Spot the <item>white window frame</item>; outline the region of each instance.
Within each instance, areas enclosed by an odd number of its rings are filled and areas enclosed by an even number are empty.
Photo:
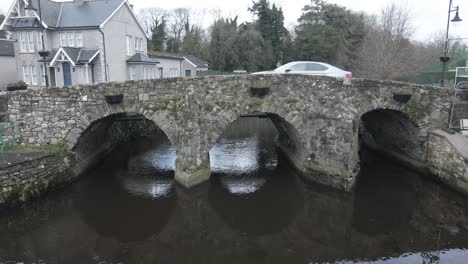
[[[37,73],[36,69],[37,70],[35,65],[29,65],[31,77],[32,82],[31,80],[32,85],[36,85],[38,84],[37,80],[38,81],[37,77]]]
[[[76,36],[75,34],[76,40],[76,46],[79,47],[83,47],[83,36],[82,32],[76,32]]]
[[[42,50],[42,40],[41,33],[39,30],[36,35],[37,47],[38,52],[40,50]]]
[[[132,45],[132,36],[128,36],[127,34],[126,38],[127,46],[127,55],[131,55],[133,54]]]
[[[60,46],[67,46],[68,42],[67,37],[67,33],[63,32],[61,32],[60,35]]]
[[[136,66],[135,65],[131,65],[130,68],[130,80],[136,80],[138,78],[136,70]]]
[[[46,81],[45,80],[45,70],[44,65],[40,65],[41,81],[41,85],[45,85]]]
[[[75,45],[75,32],[67,32],[68,46],[70,47],[74,47]]]
[[[30,81],[30,77],[29,77],[30,75],[28,73],[29,69],[28,65],[22,65],[23,77],[23,81],[28,84],[32,83]]]
[[[28,50],[27,45],[26,32],[19,32],[20,52],[27,52]]]
[[[29,52],[33,52],[35,51],[34,46],[35,46],[34,43],[34,35],[32,31],[28,31],[30,32],[27,32],[28,49]]]

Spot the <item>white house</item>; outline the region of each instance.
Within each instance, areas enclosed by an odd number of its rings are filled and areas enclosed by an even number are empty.
[[[9,31],[14,42],[17,78],[23,80],[31,86],[44,86],[46,82],[45,73],[47,72],[51,86],[63,86],[79,84],[87,84],[112,81],[123,81],[133,79],[139,79],[156,78],[158,71],[157,66],[159,62],[147,56],[147,36],[128,1],[124,0],[75,0],[71,2],[57,2],[49,0],[14,0],[0,29]],[[43,45],[45,50],[50,52],[46,59],[46,66],[44,70],[43,59],[39,56],[38,52],[43,50]],[[42,10],[42,20],[39,19],[39,2]],[[41,24],[44,29],[43,35],[41,31]]]

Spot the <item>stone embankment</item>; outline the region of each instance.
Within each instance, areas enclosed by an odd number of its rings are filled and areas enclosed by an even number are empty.
[[[71,165],[74,161],[72,155],[64,153],[30,152],[24,153],[9,153],[3,154],[0,158],[0,207],[25,201],[31,198],[36,197],[50,189],[69,182],[72,178],[73,173],[70,172]]]

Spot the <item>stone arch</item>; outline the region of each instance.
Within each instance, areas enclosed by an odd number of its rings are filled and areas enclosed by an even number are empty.
[[[369,147],[374,150],[387,154],[403,161],[416,160],[423,161],[425,156],[426,150],[427,134],[414,119],[404,111],[391,109],[379,108],[363,114],[360,118],[361,126],[360,131],[361,139],[361,143]]]
[[[295,165],[300,160],[306,160],[306,152],[305,148],[306,144],[305,136],[305,132],[300,130],[304,128],[304,124],[297,121],[300,120],[299,118],[292,114],[286,114],[280,111],[258,111],[254,111],[236,112],[232,111],[224,113],[220,115],[226,118],[219,118],[210,135],[209,136],[207,151],[208,153],[219,140],[225,131],[228,131],[229,127],[241,118],[246,116],[259,115],[264,115],[264,118],[268,118],[271,120],[274,127],[278,133],[278,146],[289,160]]]
[[[300,132],[305,128],[305,123],[302,117],[298,116],[297,113],[290,113],[285,111],[281,111],[281,109],[273,109],[270,107],[261,108],[250,110],[237,111],[234,109],[226,110],[218,114],[218,118],[214,120],[215,124],[209,128],[212,130],[209,132],[208,139],[208,145],[207,147],[208,151],[212,148],[219,139],[223,133],[232,124],[236,121],[243,116],[246,116],[254,114],[266,114],[270,119],[274,118],[273,122],[278,130],[278,132],[281,132],[277,125],[282,125],[283,128],[287,128],[290,132],[294,132],[294,136],[295,136],[299,143],[304,145],[306,143],[303,137],[301,137],[305,134]]]
[[[169,140],[172,145],[176,148],[174,134],[169,134],[173,131],[170,125],[171,123],[164,119],[164,116],[155,114],[150,116],[145,112],[142,113],[121,107],[112,109],[109,107],[105,109],[100,108],[101,111],[94,109],[85,116],[77,123],[75,128],[72,128],[67,136],[66,140],[69,149],[75,153],[78,162],[75,168],[75,174],[79,175],[96,164],[110,152],[118,141],[108,138],[108,132],[116,118],[122,118],[124,114],[129,114],[137,117],[141,117],[150,122]]]
[[[78,143],[80,136],[95,124],[101,120],[115,115],[127,113],[140,115],[151,121],[162,130],[169,140],[172,145],[176,146],[176,139],[175,126],[167,117],[164,113],[158,113],[158,112],[151,114],[143,109],[145,108],[138,105],[124,106],[117,106],[99,105],[95,107],[86,109],[85,114],[80,120],[74,121],[76,124],[74,128],[70,129],[66,137],[65,141],[67,144],[69,149],[75,148]]]

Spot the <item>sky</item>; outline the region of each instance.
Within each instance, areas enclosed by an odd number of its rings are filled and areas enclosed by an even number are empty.
[[[382,8],[392,3],[405,6],[409,8],[413,17],[413,38],[420,41],[425,41],[435,34],[440,34],[446,31],[447,16],[449,0],[326,0],[330,3],[335,3],[355,11],[363,11],[370,14],[378,14]],[[171,9],[181,7],[196,9],[204,9],[208,10],[219,9],[226,16],[234,16],[239,15],[241,22],[251,20],[252,16],[247,10],[252,3],[252,0],[176,0],[169,1],[141,0],[129,0],[134,6],[136,10],[147,7],[158,7],[166,9]],[[285,15],[286,25],[289,28],[293,28],[302,12],[301,9],[311,0],[270,0],[270,2],[280,5],[283,9]],[[451,24],[450,35],[455,37],[464,38],[468,38],[468,0],[453,0],[454,6],[460,6],[460,17],[465,21]],[[6,14],[13,0],[0,0],[0,9]],[[211,18],[208,11],[203,20],[204,24],[210,23]],[[452,17],[456,14],[452,12]]]

